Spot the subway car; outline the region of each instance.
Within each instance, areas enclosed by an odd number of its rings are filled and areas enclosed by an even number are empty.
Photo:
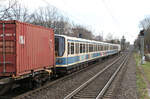
[[[55,35],[55,47],[56,65],[56,71],[59,75],[59,73],[63,74],[69,72],[70,72],[75,69],[79,68],[81,66],[86,64],[91,61],[101,58],[116,54],[120,52],[121,48],[120,49],[120,44],[113,44],[102,42],[91,40],[83,39],[81,38],[71,37],[63,35]]]

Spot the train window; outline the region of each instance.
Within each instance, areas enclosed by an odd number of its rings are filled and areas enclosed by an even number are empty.
[[[95,48],[94,49],[94,44],[91,46],[93,47],[93,51],[91,52],[94,52]]]
[[[98,44],[96,47],[96,51],[99,51]]]
[[[100,51],[102,51],[102,45],[100,45]]]
[[[101,45],[101,51],[103,51],[103,45]]]
[[[103,52],[105,49],[105,45],[103,45]]]
[[[89,52],[92,52],[93,50],[92,44],[89,44]]]
[[[91,43],[90,48],[90,52],[93,52],[93,45]]]
[[[95,51],[97,51],[97,45],[95,45]]]
[[[118,46],[115,46],[115,49],[118,49]]]
[[[104,45],[104,50],[106,50],[106,45]]]
[[[95,45],[93,45],[93,53],[95,50]]]
[[[97,43],[95,46],[95,51],[97,51]]]
[[[92,52],[94,52],[94,45],[92,45]]]
[[[103,52],[105,49],[105,45],[103,45]]]
[[[74,43],[71,43],[71,54],[74,54]]]
[[[75,46],[76,50],[76,54],[80,53],[79,52],[79,43],[76,43]]]
[[[91,48],[91,52],[93,52],[93,45],[91,43],[91,47],[89,48]]]
[[[86,53],[88,53],[88,44],[86,44]]]
[[[83,53],[85,53],[85,44],[83,44]]]
[[[88,48],[89,46],[89,52],[91,52],[91,44],[89,44]]]
[[[91,49],[93,53],[94,49],[94,45],[90,45],[92,46],[92,49]]]
[[[115,46],[113,46],[113,49],[115,49]]]
[[[98,51],[102,50],[101,49],[101,45],[98,46]]]
[[[105,49],[105,45],[103,45],[103,52]]]
[[[80,44],[80,53],[83,53],[83,46],[82,45],[84,44]]]
[[[64,37],[56,36],[55,37],[55,55],[58,56],[63,56],[63,55],[65,51],[65,38]]]
[[[68,41],[68,56],[70,53],[70,43]]]

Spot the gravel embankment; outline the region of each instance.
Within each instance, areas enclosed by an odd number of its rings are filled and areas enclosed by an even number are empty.
[[[104,87],[109,80],[112,76],[114,73],[118,68],[122,62],[122,61],[124,58],[123,56],[122,59],[119,60],[119,61],[112,65],[101,74],[84,88],[74,96],[76,98],[74,99],[79,99],[82,98],[80,99],[84,98],[82,99],[87,98],[95,99],[99,93]]]
[[[119,87],[117,92],[119,92],[112,98],[115,99],[138,99],[137,95],[136,84],[136,63],[134,59],[133,55],[132,55],[129,60],[129,62],[127,66],[127,69],[123,77],[123,79],[120,85],[120,87]]]
[[[81,72],[69,79],[65,80],[53,85],[54,86],[52,86],[41,92],[40,91],[38,96],[33,96],[32,99],[62,99],[67,95],[78,87],[86,81],[97,73],[101,70],[108,64],[115,60],[117,58],[116,56],[112,58],[107,61],[103,62],[105,63],[100,63],[100,64],[95,66],[94,64],[93,67],[89,69],[84,71],[85,72]]]

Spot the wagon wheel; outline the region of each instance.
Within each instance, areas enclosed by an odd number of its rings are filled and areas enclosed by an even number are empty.
[[[9,91],[9,90],[12,86],[12,84],[7,84],[3,85],[0,85],[0,95],[2,95]]]

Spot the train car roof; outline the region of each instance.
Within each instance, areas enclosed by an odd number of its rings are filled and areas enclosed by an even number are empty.
[[[115,44],[103,42],[92,40],[85,39],[81,38],[73,37],[65,35],[63,35],[55,34],[55,36],[59,36],[69,39],[69,41],[83,42],[95,43],[102,44],[116,45],[121,45],[119,44]]]

